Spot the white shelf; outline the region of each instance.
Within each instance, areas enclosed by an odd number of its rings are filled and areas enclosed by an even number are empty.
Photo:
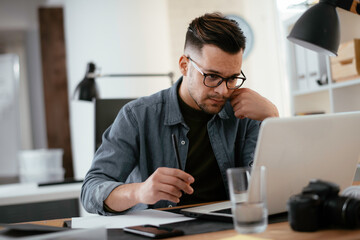
[[[357,79],[345,81],[343,82],[338,82],[332,83],[332,88],[339,88],[351,86],[355,85],[360,84],[360,78],[357,78]]]
[[[324,91],[328,91],[330,89],[334,89],[352,86],[359,85],[360,85],[360,78],[356,78],[358,79],[344,81],[342,82],[335,82],[331,84],[331,88],[327,83],[327,85],[319,86],[318,88],[309,90],[297,90],[293,91],[293,96],[299,96],[316,93]]]
[[[338,82],[333,82],[330,60],[328,56],[318,55],[310,54],[306,51],[302,51],[298,46],[288,42],[287,53],[288,73],[289,85],[291,89],[290,93],[292,110],[291,111],[293,114],[300,113],[323,112],[328,113],[334,113],[354,111],[360,111],[360,77],[350,80]],[[356,24],[360,24],[360,18],[354,21],[350,21],[347,17],[340,14],[340,21],[346,27],[342,29],[341,35],[344,43],[358,37],[354,32]],[[296,18],[283,22],[285,33],[288,33],[295,22]],[[317,79],[323,79],[326,74],[328,83],[322,86],[316,86]]]
[[[321,86],[317,87],[319,88],[308,90],[297,90],[293,92],[293,96],[300,96],[309,94],[322,92],[324,91],[328,91],[330,89],[329,85],[325,85]]]
[[[40,202],[60,200],[69,199],[76,199],[80,197],[80,194],[82,183],[72,183],[62,184],[50,186],[44,186],[40,187],[34,183],[21,183],[17,184],[11,184],[0,186],[0,206],[9,205],[20,204],[35,203]]]

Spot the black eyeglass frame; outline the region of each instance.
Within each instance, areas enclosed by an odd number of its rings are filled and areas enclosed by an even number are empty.
[[[203,80],[203,84],[207,87],[211,88],[215,88],[221,85],[224,80],[227,88],[231,90],[235,90],[240,88],[244,83],[247,78],[246,77],[242,70],[241,71],[241,75],[243,76],[233,77],[234,76],[225,78],[220,76],[216,74],[208,74],[204,73],[194,61],[191,57],[187,56],[185,57],[191,62],[194,67],[200,74],[204,76]],[[220,78],[221,80],[216,84],[218,85],[212,86],[206,85],[205,81],[207,76],[211,76],[209,75],[214,75]],[[228,85],[228,81],[231,79],[235,79],[234,78],[242,80],[241,84],[237,86],[233,87],[229,87]]]

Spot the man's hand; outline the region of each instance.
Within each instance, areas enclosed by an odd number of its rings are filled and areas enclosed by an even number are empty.
[[[194,182],[194,178],[189,174],[179,169],[162,167],[156,170],[145,182],[140,183],[124,184],[114,189],[105,200],[104,203],[111,209],[115,211],[123,211],[128,209],[139,203],[150,204],[154,204],[160,200],[166,200],[178,203],[183,192],[188,194],[192,194],[194,190],[190,185]]]
[[[235,117],[242,119],[246,117],[255,120],[259,120],[261,121],[268,117],[278,117],[279,115],[278,111],[275,105],[267,99],[256,92],[248,88],[241,88],[234,91],[231,96],[231,104],[234,110]]]
[[[189,194],[193,194],[193,188],[189,185],[194,182],[194,178],[190,175],[181,170],[173,168],[167,168],[163,167],[157,169],[146,181],[141,184],[137,192],[137,197],[141,203],[150,204],[154,204],[160,200],[166,200],[177,203],[179,202],[183,192]]]

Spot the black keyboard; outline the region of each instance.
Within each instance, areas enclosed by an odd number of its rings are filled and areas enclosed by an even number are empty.
[[[214,213],[219,213],[232,214],[231,208],[228,208],[219,210],[215,211],[211,211]]]

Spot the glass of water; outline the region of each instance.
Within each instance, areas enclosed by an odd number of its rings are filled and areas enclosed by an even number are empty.
[[[248,168],[231,168],[227,170],[227,174],[229,187],[230,197],[232,205],[232,211],[235,229],[240,233],[256,233],[263,232],[266,228],[268,224],[267,218],[268,214],[266,202],[266,170],[264,166]]]

